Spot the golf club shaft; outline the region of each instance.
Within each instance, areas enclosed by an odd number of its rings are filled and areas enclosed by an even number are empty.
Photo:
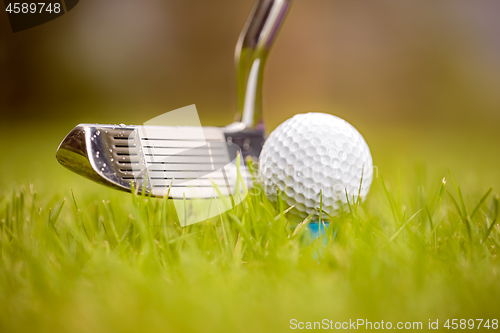
[[[237,70],[237,76],[238,112],[236,121],[240,121],[248,128],[255,128],[263,130],[263,114],[262,110],[263,106],[262,98],[263,82],[263,75],[266,59],[273,44],[290,8],[292,0],[257,0],[254,6],[251,14],[240,36],[236,49],[236,53],[235,57]]]

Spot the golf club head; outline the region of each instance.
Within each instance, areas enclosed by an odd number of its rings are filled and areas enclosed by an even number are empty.
[[[251,185],[251,178],[243,159],[244,153],[237,143],[241,143],[247,157],[259,153],[264,139],[260,133],[251,131],[250,135],[242,133],[224,133],[223,129],[215,127],[165,126],[123,126],[80,124],[73,129],[60,144],[56,154],[57,159],[64,167],[101,184],[125,191],[134,190],[158,197],[167,196],[171,198],[211,198],[220,195],[228,196],[248,189]]]

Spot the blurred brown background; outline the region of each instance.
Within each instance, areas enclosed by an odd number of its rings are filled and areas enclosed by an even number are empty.
[[[297,112],[322,111],[336,114],[349,120],[364,123],[430,125],[465,123],[491,124],[500,120],[500,19],[500,1],[494,0],[296,0],[268,62],[265,85],[265,116],[271,129]],[[65,122],[140,123],[167,111],[196,103],[204,125],[223,125],[232,120],[235,107],[234,65],[233,57],[236,40],[252,6],[253,0],[222,0],[212,1],[190,0],[85,0],[63,17],[38,27],[14,34],[10,30],[6,14],[0,14],[0,110],[2,124],[61,120]]]

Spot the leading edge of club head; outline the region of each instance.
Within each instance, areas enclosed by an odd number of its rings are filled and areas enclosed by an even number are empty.
[[[79,124],[64,139],[57,150],[56,157],[61,164],[72,171],[96,182],[119,190],[128,191],[134,190],[158,197],[168,196],[173,199],[210,198],[221,196],[230,196],[250,188],[252,184],[250,174],[244,162],[244,158],[240,158],[240,167],[237,166],[238,156],[258,156],[264,141],[264,132],[253,130],[237,132],[232,131],[226,132],[224,128],[210,127],[197,128],[186,126],[123,126],[88,124]]]

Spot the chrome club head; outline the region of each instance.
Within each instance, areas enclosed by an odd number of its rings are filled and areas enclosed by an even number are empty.
[[[258,158],[265,139],[262,112],[262,87],[264,66],[271,47],[290,7],[291,0],[257,0],[249,19],[239,39],[236,51],[236,59],[238,79],[238,110],[235,122],[225,127],[157,126],[125,126],[80,124],[73,129],[60,144],[55,157],[62,165],[75,172],[99,183],[124,191],[139,190],[158,197],[167,196],[174,198],[207,198],[214,197],[214,190],[223,195],[232,195],[251,185],[248,179],[248,172],[243,162],[247,156]],[[242,157],[240,167],[237,166],[238,155]]]
[[[200,128],[185,126],[180,127],[158,126],[121,126],[80,124],[71,131],[59,146],[56,157],[60,163],[69,169],[96,182],[122,190],[129,191],[133,188],[158,197],[167,196],[174,198],[195,198],[214,197],[214,184],[223,195],[233,195],[239,181],[241,186],[248,186],[248,173],[243,163],[238,170],[238,155],[243,155],[238,145],[227,141],[228,137],[221,128],[211,127]],[[252,150],[247,141],[245,145],[248,151]]]

